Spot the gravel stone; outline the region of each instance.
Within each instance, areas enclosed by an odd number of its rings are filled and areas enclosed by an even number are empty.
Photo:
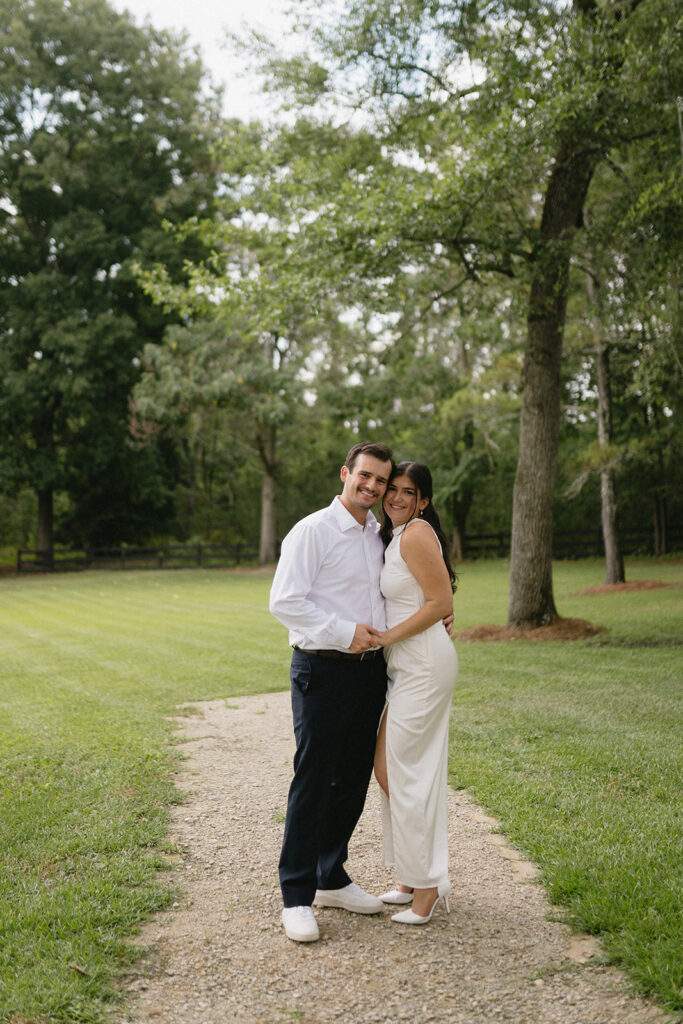
[[[498,823],[461,791],[449,791],[451,913],[439,908],[428,927],[411,928],[390,922],[391,908],[371,917],[329,908],[315,910],[321,933],[318,943],[296,944],[287,939],[280,924],[281,903],[277,869],[294,745],[288,692],[182,706],[178,725],[184,760],[177,782],[187,799],[175,808],[171,833],[179,852],[170,858],[172,879],[182,894],[172,907],[143,925],[139,941],[147,953],[123,982],[124,1009],[113,1018],[116,1024],[457,1024],[667,1024],[673,1018],[649,1001],[633,996],[622,973],[604,965],[596,941],[548,918],[554,913],[542,888],[534,879],[538,871],[494,830]],[[382,865],[379,791],[373,779],[365,811],[353,838],[347,867],[353,880],[372,893],[393,888],[396,878]]]

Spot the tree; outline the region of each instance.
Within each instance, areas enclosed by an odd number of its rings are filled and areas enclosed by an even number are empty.
[[[683,188],[680,171],[680,153],[675,136],[654,135],[636,145],[615,150],[596,173],[587,207],[587,229],[576,252],[576,262],[586,274],[588,303],[580,288],[574,288],[574,322],[580,324],[573,343],[583,347],[583,371],[589,371],[597,402],[595,416],[599,444],[588,443],[578,464],[572,488],[576,493],[592,475],[600,475],[607,583],[624,581],[624,573],[616,527],[616,486],[634,496],[630,502],[621,501],[621,510],[653,504],[654,551],[665,553],[668,517],[675,509],[679,489],[677,452],[681,435],[676,413],[680,406],[682,381],[679,271],[680,235],[683,230]]]
[[[606,452],[614,441],[612,397],[612,386],[609,345],[605,337],[605,322],[601,290],[603,286],[597,268],[589,267],[587,279],[587,290],[594,312],[596,333],[595,358],[598,397],[597,402],[597,425],[598,445]],[[607,464],[600,469],[602,530],[605,552],[606,570],[605,583],[612,584],[625,582],[625,571],[617,523],[617,505],[614,467]]]
[[[328,19],[309,9],[308,26],[317,49],[316,58],[269,61],[278,87],[292,90],[296,101],[328,110],[332,98],[355,110],[362,107],[366,131],[372,131],[382,148],[383,160],[361,166],[332,200],[329,237],[361,273],[385,282],[405,263],[434,266],[445,261],[460,269],[462,281],[499,273],[514,278],[526,293],[526,331],[518,460],[513,509],[509,626],[534,627],[557,617],[552,588],[552,522],[561,402],[562,347],[571,257],[593,174],[616,148],[675,131],[674,97],[681,92],[681,48],[672,0],[605,4],[579,0],[573,6],[552,2],[529,5],[507,0],[495,6],[450,2],[397,5],[390,0],[347,4],[342,15]]]
[[[316,251],[300,244],[302,211],[291,207],[289,187],[283,177],[283,159],[289,159],[289,137],[275,134],[275,142],[257,125],[246,126],[233,121],[227,128],[222,143],[220,210],[215,218],[195,218],[178,228],[180,238],[194,237],[208,253],[204,258],[186,261],[187,283],[174,283],[164,263],[138,270],[149,295],[166,308],[179,311],[190,327],[183,337],[190,341],[189,359],[176,331],[169,333],[165,342],[145,348],[145,375],[134,396],[142,416],[168,420],[181,402],[189,409],[214,404],[240,412],[243,448],[258,460],[261,472],[260,565],[276,560],[277,485],[281,431],[289,432],[307,402],[306,394],[326,351],[353,330],[341,322],[334,292],[320,284],[328,279]]]
[[[276,449],[278,430],[288,419],[301,390],[287,363],[288,349],[275,334],[251,333],[249,324],[223,317],[218,313],[212,319],[199,317],[190,326],[170,330],[164,342],[146,345],[143,355],[144,373],[133,393],[136,417],[186,437],[187,417],[204,419],[212,411],[222,413],[220,421],[231,446],[221,445],[219,473],[227,481],[237,468],[236,461],[254,460],[261,466],[260,541],[259,564],[273,563],[276,549]]]
[[[159,338],[168,319],[145,298],[131,270],[132,260],[143,253],[165,259],[176,277],[181,271],[183,254],[162,229],[163,221],[210,210],[215,182],[209,149],[217,126],[216,104],[200,95],[202,71],[199,61],[186,55],[183,41],[166,33],[136,27],[127,15],[118,15],[102,0],[11,0],[2,10],[3,57],[0,63],[0,239],[0,485],[8,492],[28,483],[38,494],[37,548],[49,554],[53,541],[53,499],[56,489],[70,493],[82,539],[98,542],[121,540],[128,532],[146,527],[164,511],[159,459],[130,445],[128,398],[139,373],[138,356],[146,340]]]
[[[316,388],[321,410],[334,410],[337,424],[351,423],[359,437],[380,435],[390,442],[397,458],[408,458],[429,463],[435,482],[435,495],[446,530],[451,526],[455,559],[466,557],[469,514],[485,503],[485,485],[506,443],[508,430],[518,417],[519,333],[508,324],[509,295],[504,288],[484,288],[471,282],[440,302],[433,302],[435,285],[431,274],[408,273],[395,279],[394,315],[377,316],[368,296],[355,309],[363,312],[364,326],[329,378],[320,373]]]

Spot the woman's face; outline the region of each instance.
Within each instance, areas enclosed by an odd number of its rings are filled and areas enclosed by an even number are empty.
[[[422,499],[416,486],[408,475],[400,475],[393,478],[387,487],[383,504],[384,510],[391,521],[394,528],[405,524],[417,515],[428,503],[427,499]]]

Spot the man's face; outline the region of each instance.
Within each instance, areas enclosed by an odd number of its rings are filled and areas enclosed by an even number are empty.
[[[381,460],[371,455],[363,453],[357,457],[352,470],[344,465],[341,470],[341,479],[344,485],[341,498],[343,504],[359,523],[365,524],[367,511],[384,496],[392,466],[390,462]]]

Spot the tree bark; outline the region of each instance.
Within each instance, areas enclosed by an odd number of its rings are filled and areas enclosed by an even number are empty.
[[[607,447],[613,439],[611,381],[609,349],[603,338],[603,322],[600,286],[596,271],[593,267],[587,278],[588,293],[594,307],[597,327],[596,359],[596,372],[598,388],[597,421],[598,444],[602,447]],[[615,475],[611,467],[602,468],[600,475],[601,491],[601,515],[606,567],[605,581],[608,585],[625,582],[625,572],[618,531],[618,509],[616,497]]]
[[[664,499],[661,494],[656,491],[653,495],[654,553],[656,555],[661,555],[666,554],[668,550],[667,521],[666,507]]]
[[[453,529],[453,554],[456,561],[461,561],[466,557],[467,545],[467,521],[474,497],[474,483],[470,481],[463,483],[460,490],[454,494],[452,499]],[[474,447],[474,428],[470,417],[466,417],[463,430],[464,452],[471,452]]]
[[[466,525],[468,513],[472,502],[473,491],[468,500],[459,499],[455,496],[452,503],[453,524],[452,541],[452,554],[455,561],[463,561],[467,555],[467,534]]]
[[[261,519],[259,561],[259,565],[274,563],[276,555],[276,427],[272,425],[264,425],[259,442],[259,450],[263,464],[263,470],[261,500]]]
[[[54,496],[56,455],[54,437],[54,413],[50,407],[44,409],[34,428],[34,438],[39,459],[42,463],[42,472],[34,484],[38,500],[36,541],[37,561],[45,568],[51,571],[53,567],[54,551]]]
[[[464,552],[465,550],[460,532],[456,523],[454,526],[451,538],[451,551],[452,557],[455,562],[460,562],[464,560]]]
[[[569,142],[561,147],[547,186],[531,285],[522,381],[522,403],[518,462],[513,495],[510,590],[508,612],[508,628],[529,629],[548,624],[558,617],[553,595],[552,568],[553,499],[557,465],[561,390],[561,358],[572,238],[580,222],[586,194],[597,160],[597,154],[586,149],[577,149]]]
[[[464,482],[460,490],[453,493],[452,502],[453,527],[452,544],[452,553],[455,561],[462,561],[466,556],[467,543],[466,538],[467,520],[474,497],[474,482]],[[474,448],[474,425],[472,415],[468,413],[464,416],[462,424],[462,436],[464,453],[472,452]],[[471,380],[471,368],[469,355],[464,338],[460,338],[459,347],[459,363],[464,378]]]
[[[54,513],[53,490],[50,486],[37,492],[38,502],[38,512],[36,545],[38,560],[42,566],[48,569],[52,569],[53,565],[54,546],[53,533]]]
[[[617,527],[618,515],[614,471],[609,467],[602,469],[600,476],[601,486],[601,514],[606,566],[605,583],[610,584],[625,582],[625,571]],[[598,342],[596,357],[598,388],[598,439],[600,446],[610,445],[612,438],[611,382],[609,360],[609,349],[604,343]]]
[[[601,475],[601,506],[602,528],[605,551],[605,561],[606,565],[605,582],[611,584],[625,582],[625,571],[623,557],[619,540],[617,525],[617,505],[614,481],[614,474],[612,470],[602,470]]]

